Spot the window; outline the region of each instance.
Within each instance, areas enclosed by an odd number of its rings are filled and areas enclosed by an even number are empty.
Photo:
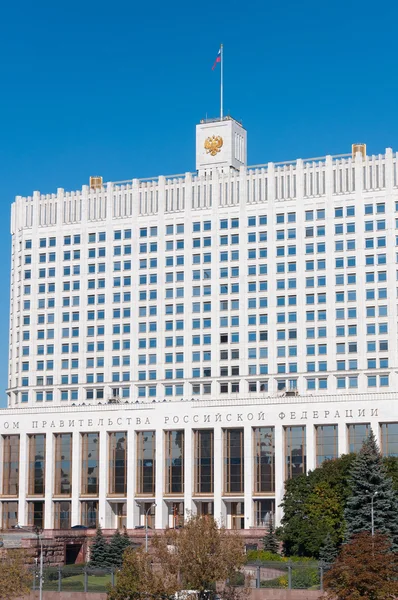
[[[243,493],[244,489],[244,433],[243,429],[226,429],[224,432],[224,494]]]
[[[306,472],[306,426],[293,426],[284,428],[285,440],[285,475],[286,479],[291,479],[300,475]]]
[[[274,427],[261,427],[253,429],[254,443],[254,493],[271,493],[275,491],[275,448]]]
[[[165,431],[165,494],[183,494],[184,490],[184,430],[176,430],[174,431]]]
[[[127,492],[127,432],[114,432],[109,434],[109,494],[121,496],[125,496]]]
[[[325,460],[331,460],[338,457],[338,425],[321,425],[316,427],[316,463],[318,468]]]

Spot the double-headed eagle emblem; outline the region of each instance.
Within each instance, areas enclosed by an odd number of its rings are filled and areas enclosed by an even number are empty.
[[[212,156],[216,156],[217,153],[220,152],[221,148],[223,145],[223,140],[221,136],[216,136],[214,135],[207,138],[206,139],[204,143],[204,148],[206,149],[206,153],[211,155]]]

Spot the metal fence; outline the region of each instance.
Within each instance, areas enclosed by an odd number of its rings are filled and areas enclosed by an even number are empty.
[[[104,592],[108,591],[109,587],[115,585],[117,576],[117,568],[95,568],[83,565],[69,565],[71,566],[53,567],[48,567],[43,570],[43,591],[55,591],[59,592],[64,591],[87,592]],[[32,590],[38,590],[40,582],[39,568],[35,567],[32,572]]]
[[[229,583],[236,587],[242,587],[248,584],[253,588],[288,589],[309,589],[323,591],[323,576],[328,567],[327,565],[314,561],[297,562],[285,561],[279,561],[263,562],[258,561],[248,563],[235,576]],[[118,568],[95,568],[88,565],[70,565],[59,567],[46,567],[43,572],[43,591],[107,592],[110,587],[116,585]],[[32,590],[39,590],[39,568],[35,567],[32,571]]]
[[[277,561],[263,562],[257,561],[246,564],[244,570],[245,575],[250,577],[250,583],[251,587],[260,588],[283,589],[310,589],[323,591],[323,576],[329,565],[315,561],[296,562],[294,561]]]

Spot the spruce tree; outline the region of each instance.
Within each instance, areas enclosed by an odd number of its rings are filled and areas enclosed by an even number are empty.
[[[103,535],[102,529],[100,525],[98,525],[94,539],[90,549],[90,566],[97,567],[107,567],[112,564],[110,560],[109,551],[109,545],[106,541]]]
[[[124,550],[132,546],[133,545],[128,535],[126,527],[124,525],[124,530],[123,532],[122,539],[124,547]]]
[[[265,551],[268,551],[276,554],[279,548],[279,544],[277,539],[273,522],[272,514],[270,514],[268,529],[268,533],[263,539],[263,547]]]
[[[120,531],[117,529],[111,539],[109,546],[109,560],[112,566],[121,567],[123,563],[123,556],[124,552],[131,544],[126,531],[121,535]]]
[[[346,536],[348,540],[354,535],[366,531],[371,531],[371,507],[373,498],[374,531],[388,535],[392,542],[394,550],[398,550],[398,498],[393,488],[392,479],[387,476],[381,455],[372,430],[364,442],[361,449],[352,465],[350,476],[351,495],[348,497],[344,514],[346,525]]]
[[[330,567],[334,563],[336,559],[338,554],[336,546],[331,536],[330,532],[328,532],[320,549],[319,555],[319,559],[320,563],[324,566]]]

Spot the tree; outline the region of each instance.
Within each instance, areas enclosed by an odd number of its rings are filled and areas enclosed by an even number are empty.
[[[102,529],[100,525],[98,525],[95,536],[90,548],[90,566],[97,567],[108,567],[112,565],[112,561],[110,560],[109,549],[109,545],[106,541],[103,535]]]
[[[363,598],[370,600],[378,600],[397,597],[398,593],[398,555],[392,551],[391,542],[387,535],[376,533],[373,538],[370,533],[366,531],[352,537],[347,544],[343,545],[340,554],[331,568],[325,575],[324,584],[328,597],[332,600],[357,600]]]
[[[282,504],[284,511],[280,527],[277,531],[278,537],[282,540],[284,553],[287,557],[292,555],[318,557],[327,533],[329,533],[335,545],[340,545],[344,538],[345,525],[343,516],[346,499],[350,495],[349,478],[351,465],[355,459],[355,454],[349,454],[333,460],[326,461],[315,470],[285,482],[285,493]]]
[[[24,554],[20,552],[8,550],[6,554],[0,558],[0,600],[10,600],[13,598],[25,596],[29,593],[32,575],[29,572],[25,565]]]
[[[271,512],[268,527],[268,533],[263,539],[263,550],[271,552],[275,554],[278,553],[279,548],[279,544],[273,523],[272,513]]]
[[[319,556],[319,560],[323,565],[328,567],[334,563],[338,554],[335,543],[333,541],[332,537],[328,531],[325,537],[323,544],[320,549]]]
[[[119,530],[116,530],[110,541],[108,549],[108,562],[112,565],[117,567],[121,567],[123,562],[123,555],[126,549],[132,545],[125,529],[123,536]]]
[[[109,600],[125,600],[144,593],[152,594],[169,595],[181,590],[196,590],[203,599],[209,591],[215,591],[216,582],[222,584],[217,590],[219,595],[226,600],[233,600],[247,589],[237,590],[226,583],[244,564],[245,560],[243,539],[237,533],[218,526],[217,522],[210,517],[191,516],[180,530],[171,529],[152,538],[151,552],[149,556],[141,550],[129,550],[125,552],[123,566],[115,588]],[[151,558],[153,561],[152,570],[150,566]]]
[[[393,488],[392,479],[388,476],[382,461],[382,457],[372,430],[365,440],[360,451],[352,465],[350,476],[351,494],[348,499],[344,513],[346,524],[346,530],[348,538],[358,533],[371,530],[371,507],[373,498],[374,529],[380,533],[389,535],[392,541],[394,549],[398,549],[398,498]]]

